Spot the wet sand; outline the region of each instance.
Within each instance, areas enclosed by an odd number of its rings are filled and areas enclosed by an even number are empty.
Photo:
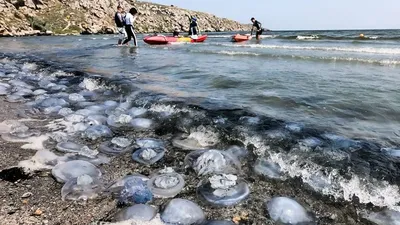
[[[184,174],[186,185],[182,192],[176,197],[188,199],[200,204],[209,219],[223,219],[230,220],[234,219],[243,225],[259,225],[274,224],[268,217],[264,204],[267,199],[276,196],[291,196],[304,205],[309,206],[309,210],[313,212],[318,219],[318,224],[358,225],[365,224],[371,224],[357,216],[356,205],[360,208],[366,208],[355,203],[338,203],[304,188],[302,182],[295,179],[288,181],[268,181],[256,176],[249,168],[254,160],[252,156],[243,166],[244,172],[251,187],[251,197],[237,206],[225,208],[214,207],[205,204],[196,196],[196,187],[200,180],[196,175],[194,171],[184,168],[183,161],[187,152],[180,151],[172,146],[168,140],[172,139],[171,134],[157,137],[153,132],[134,133],[136,138],[141,137],[155,137],[167,140],[167,147],[168,151],[165,158],[156,164],[149,167],[139,165],[133,162],[129,153],[115,158],[107,165],[100,166],[103,173],[103,180],[107,183],[133,173],[140,173],[147,176],[166,166],[174,167],[180,173]],[[1,203],[0,218],[1,224],[57,224],[61,225],[68,224],[99,224],[103,221],[112,221],[113,216],[119,209],[115,200],[108,196],[103,196],[95,200],[90,200],[85,204],[61,200],[61,192],[62,184],[56,182],[49,170],[36,172],[27,176],[17,169],[8,169],[17,165],[19,161],[26,160],[34,155],[36,151],[21,149],[19,143],[8,143],[0,140],[0,174],[4,180],[0,180],[0,195]],[[0,120],[17,119],[17,110],[21,105],[17,103],[9,103],[0,98]],[[41,128],[49,122],[47,121],[24,123],[31,128]],[[155,199],[150,204],[160,209],[169,199]],[[21,197],[28,192],[32,193],[31,197],[23,198]],[[10,178],[10,174],[17,176]]]

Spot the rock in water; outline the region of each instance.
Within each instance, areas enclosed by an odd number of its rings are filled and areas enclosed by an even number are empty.
[[[250,190],[247,184],[243,181],[238,179],[236,175],[230,175],[223,174],[219,175],[215,175],[206,180],[202,181],[198,186],[198,194],[211,204],[219,206],[230,206],[235,205],[247,198],[250,194]]]
[[[264,176],[271,179],[281,179],[283,175],[282,171],[281,173],[281,168],[279,165],[279,164],[271,162],[265,159],[258,159],[255,164],[254,167],[254,171],[256,174]]]
[[[64,163],[56,165],[52,170],[52,174],[56,179],[59,183],[64,183],[72,179],[86,174],[95,179],[100,178],[101,174],[100,170],[97,167],[90,163],[85,161],[79,160],[73,160],[75,161],[71,161]]]
[[[205,216],[203,210],[195,203],[191,201],[183,199],[174,199],[169,202],[162,213],[161,216],[162,221],[168,224],[190,225],[195,224],[200,224],[205,220]]]
[[[118,222],[129,220],[149,221],[153,219],[156,215],[156,213],[157,213],[155,208],[151,206],[142,204],[137,204],[132,206],[125,209],[123,209],[116,214],[114,218],[115,221]]]
[[[363,217],[372,222],[377,224],[378,225],[400,225],[400,212],[389,210],[385,210],[381,212],[374,212],[367,214],[363,215]]]
[[[146,165],[150,165],[155,163],[163,158],[166,150],[164,149],[166,148],[142,148],[134,152],[132,156],[133,160],[139,163]]]
[[[150,178],[150,179],[147,183],[150,189],[154,195],[155,197],[164,198],[170,198],[174,197],[181,192],[185,184],[185,182],[182,176],[174,171],[172,168],[166,168],[162,170],[161,170]]]
[[[273,197],[267,204],[267,209],[272,220],[285,224],[291,225],[310,224],[313,220],[307,212],[304,207],[294,200],[290,198],[284,197]]]
[[[92,199],[96,198],[103,189],[102,185],[98,179],[97,178],[95,179],[88,175],[84,174],[76,178],[71,179],[67,182],[64,185],[61,191],[62,200],[64,201],[67,200],[71,200],[76,201],[80,200],[87,201],[88,199]]]
[[[124,187],[121,192],[120,195],[119,199],[119,203],[126,204],[131,203],[140,204],[144,204],[152,200],[153,196],[145,181],[144,181],[140,178],[133,178],[126,181],[125,182]]]

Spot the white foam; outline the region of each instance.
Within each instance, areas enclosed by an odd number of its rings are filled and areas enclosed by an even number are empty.
[[[296,39],[299,40],[311,40],[318,39],[320,38],[316,35],[313,35],[309,36],[297,36]]]
[[[97,90],[105,88],[104,87],[98,83],[99,82],[93,79],[87,78],[86,78],[79,84],[79,88],[80,87],[84,89],[88,89],[86,90],[92,91]]]
[[[197,141],[202,147],[212,146],[216,145],[219,141],[219,137],[218,133],[214,132],[211,128],[209,128],[202,126],[200,126],[195,129],[191,131],[190,135],[188,137],[189,140],[191,138],[197,140]]]
[[[239,45],[225,44],[219,44],[222,46],[231,47],[244,48],[242,47],[256,48],[275,49],[298,50],[322,51],[328,51],[349,52],[364,53],[379,54],[400,55],[400,48],[383,48],[363,47],[358,47],[360,48],[352,47],[354,48],[348,47],[350,48],[344,47],[340,47],[318,46],[307,46],[285,45],[272,45],[250,44]]]
[[[170,105],[154,104],[155,105],[151,105],[150,109],[148,110],[154,112],[163,113],[168,116],[171,115],[182,112],[190,112],[190,110],[183,108],[178,108],[174,105]]]

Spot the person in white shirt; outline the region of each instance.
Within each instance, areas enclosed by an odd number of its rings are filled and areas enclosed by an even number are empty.
[[[123,45],[129,45],[129,43],[133,38],[134,44],[136,47],[138,46],[137,39],[136,35],[134,31],[134,21],[136,20],[138,11],[137,12],[136,8],[132,8],[128,11],[130,12],[126,14],[125,19],[125,29],[128,37],[127,38],[123,43]]]

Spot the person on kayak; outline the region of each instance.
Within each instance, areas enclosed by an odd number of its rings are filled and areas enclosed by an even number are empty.
[[[117,8],[117,13],[116,11],[115,16],[114,18],[117,29],[117,31],[119,35],[118,45],[121,45],[123,41],[126,37],[126,34],[124,26],[125,22],[125,16],[123,10],[123,8],[119,5]]]
[[[191,17],[189,17],[190,24],[189,29],[189,36],[196,35],[198,35],[199,31],[198,32],[198,27],[197,18],[193,16]]]
[[[175,28],[173,33],[173,37],[180,37],[179,29],[177,28]]]
[[[137,39],[136,35],[134,31],[134,21],[136,20],[138,11],[137,12],[136,8],[132,8],[128,11],[130,12],[126,14],[125,19],[125,30],[128,36],[128,37],[123,43],[123,45],[128,45],[128,44],[133,38],[134,44],[136,47],[138,46]]]
[[[260,35],[261,35],[263,31],[262,26],[262,24],[253,17],[254,18],[251,18],[252,25],[251,34],[252,35],[253,33],[254,27],[256,31],[256,39],[258,40],[260,39]]]

